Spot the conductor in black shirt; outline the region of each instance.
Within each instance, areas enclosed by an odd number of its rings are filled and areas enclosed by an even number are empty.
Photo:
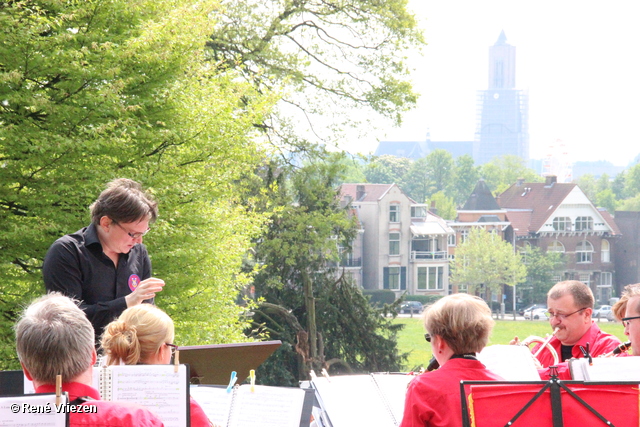
[[[122,178],[111,181],[90,208],[92,221],[90,225],[74,233],[61,237],[52,244],[44,258],[43,273],[47,292],[56,291],[81,301],[80,307],[93,325],[98,340],[106,325],[121,314],[126,308],[143,303],[152,303],[156,293],[162,290],[165,281],[151,277],[151,263],[145,246],[142,242],[144,236],[149,230],[149,226],[157,219],[157,203],[144,192],[140,184],[131,180]]]

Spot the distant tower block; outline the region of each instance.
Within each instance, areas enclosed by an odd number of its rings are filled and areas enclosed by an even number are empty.
[[[473,149],[473,157],[477,164],[484,164],[496,157],[507,155],[515,155],[526,161],[529,161],[528,95],[525,91],[516,89],[516,48],[508,43],[503,30],[496,43],[489,48],[488,90],[477,91],[477,113],[475,139]]]
[[[549,145],[543,162],[542,176],[557,176],[557,183],[569,183],[573,180],[572,173],[572,162],[567,148],[563,141],[559,139],[557,139]]]

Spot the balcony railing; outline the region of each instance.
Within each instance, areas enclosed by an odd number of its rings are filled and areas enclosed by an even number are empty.
[[[422,260],[440,260],[447,259],[448,255],[447,251],[411,251],[411,261]]]
[[[345,259],[341,260],[340,265],[342,267],[361,267],[362,265],[362,258],[353,258],[349,259]]]

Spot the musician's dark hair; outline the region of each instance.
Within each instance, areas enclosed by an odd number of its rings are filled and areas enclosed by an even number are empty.
[[[90,207],[92,222],[97,227],[100,223],[100,219],[105,216],[118,223],[129,223],[147,219],[151,223],[156,220],[158,213],[157,204],[150,195],[144,192],[141,185],[137,182],[126,178],[119,178],[108,183],[106,189],[100,194],[98,198]]]
[[[475,353],[479,352],[487,345],[491,331],[495,323],[491,316],[491,311],[486,302],[481,298],[464,293],[458,293],[445,296],[426,309],[424,317],[424,326],[431,335],[436,335],[446,342],[455,354]]]
[[[556,300],[566,295],[570,295],[573,297],[575,305],[579,308],[594,308],[594,297],[592,292],[588,285],[580,281],[574,280],[568,280],[556,283],[549,291],[547,297]]]

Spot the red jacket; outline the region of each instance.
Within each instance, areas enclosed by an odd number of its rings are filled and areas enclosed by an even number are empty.
[[[72,401],[79,397],[89,397],[97,400],[90,400],[81,405],[94,405],[97,409],[96,413],[69,413],[70,427],[130,427],[134,426],[141,427],[164,427],[163,423],[157,416],[147,409],[139,405],[125,402],[119,402],[101,401],[99,392],[90,386],[81,383],[71,382],[62,385],[62,390],[68,392],[70,401]],[[36,393],[55,393],[55,385],[42,385],[36,389]]]
[[[489,370],[479,361],[459,358],[450,360],[437,370],[423,373],[412,380],[407,389],[403,419],[399,427],[462,427],[462,412],[460,386],[460,380],[475,381],[498,380],[504,380]]]
[[[589,350],[592,357],[596,357],[607,353],[613,350],[621,343],[618,338],[601,330],[595,322],[592,322],[591,327],[576,344],[572,347],[572,358],[580,358],[585,357],[579,347],[581,346],[586,349],[586,344],[589,343]],[[544,369],[538,370],[542,380],[547,380],[551,378],[549,366],[553,364],[553,358],[550,352],[546,349],[541,351],[537,357]],[[567,362],[558,362],[558,378],[564,380],[572,380]],[[554,336],[550,341],[550,344],[556,351],[561,359],[561,341]],[[542,344],[539,344],[533,348],[532,353],[535,353]]]

